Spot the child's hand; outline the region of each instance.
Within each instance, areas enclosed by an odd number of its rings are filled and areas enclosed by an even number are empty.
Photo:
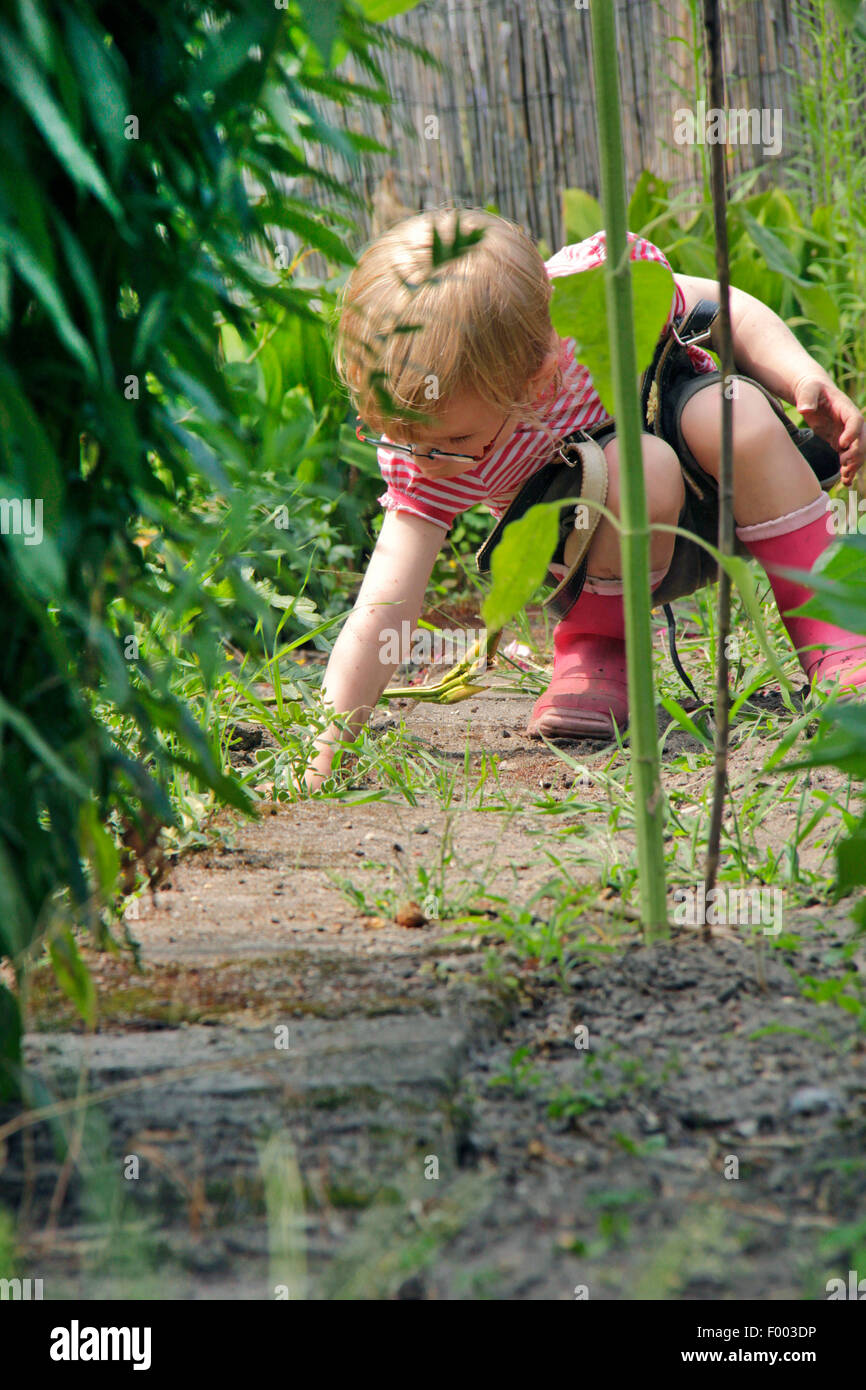
[[[830,381],[818,376],[806,376],[796,383],[794,405],[814,432],[833,446],[839,454],[842,482],[850,487],[858,470],[866,459],[866,422],[861,412],[851,399]]]
[[[303,781],[306,790],[312,794],[319,791],[328,774],[317,771],[314,767],[310,767],[305,770]]]

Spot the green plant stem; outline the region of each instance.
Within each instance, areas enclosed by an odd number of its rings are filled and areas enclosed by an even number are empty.
[[[663,838],[664,803],[660,779],[650,617],[649,532],[643,468],[629,253],[627,239],[627,210],[618,83],[616,21],[613,0],[601,0],[592,7],[592,41],[602,198],[607,244],[605,283],[621,476],[621,545],[624,597],[628,685],[641,921],[649,939],[668,933]]]
[[[719,521],[718,544],[721,555],[733,555],[733,468],[732,449],[733,403],[728,385],[735,370],[729,299],[730,281],[726,216],[727,206],[724,145],[712,144],[710,163],[717,271],[720,290],[719,351],[723,381],[719,489]],[[714,887],[719,865],[721,825],[727,784],[727,760],[729,731],[728,636],[730,629],[730,577],[724,566],[719,566],[717,622],[717,653],[714,755],[714,783],[705,872],[706,897]],[[710,106],[721,110],[724,103],[724,81],[721,46],[721,24],[719,0],[704,0],[704,14]],[[709,927],[704,923],[704,936],[709,937]]]

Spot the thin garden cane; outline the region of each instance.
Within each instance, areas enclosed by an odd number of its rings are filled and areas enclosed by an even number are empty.
[[[591,9],[592,45],[602,197],[607,245],[605,288],[615,407],[621,464],[621,544],[626,638],[628,695],[631,714],[631,744],[641,921],[649,939],[668,932],[663,834],[664,801],[661,787],[653,671],[650,614],[649,530],[642,460],[640,420],[627,225],[623,147],[618,85],[616,20],[613,0],[600,0]]]
[[[735,369],[729,298],[730,280],[726,217],[725,147],[717,142],[710,149],[711,182],[717,271],[720,290],[719,353],[723,384],[721,415],[721,450],[719,480],[719,552],[727,557],[734,553],[733,480],[732,436],[733,410],[730,383]],[[714,731],[714,785],[705,870],[705,903],[714,887],[719,867],[721,826],[725,799],[728,788],[727,765],[729,729],[729,683],[728,642],[730,627],[730,575],[720,566],[718,585],[717,627],[718,637]],[[712,109],[724,109],[724,75],[722,57],[720,0],[704,0],[704,18],[709,98]],[[711,938],[710,925],[703,921],[703,936],[706,941]]]

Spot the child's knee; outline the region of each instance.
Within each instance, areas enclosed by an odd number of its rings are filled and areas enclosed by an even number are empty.
[[[687,401],[683,409],[680,425],[685,442],[699,464],[705,470],[717,476],[721,439],[721,412],[722,390],[720,382],[697,392]],[[733,383],[732,399],[733,441],[735,455],[745,451],[749,453],[767,439],[767,433],[777,429],[784,431],[784,427],[763,392],[753,383],[736,378]]]
[[[680,463],[674,450],[663,440],[653,435],[643,434],[641,439],[648,518],[650,522],[663,521],[675,524],[680,514],[685,498],[685,487]],[[620,464],[616,438],[604,448],[608,466],[608,506],[615,515],[620,516]]]

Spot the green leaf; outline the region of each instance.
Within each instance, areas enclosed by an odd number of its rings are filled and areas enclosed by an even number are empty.
[[[853,888],[866,883],[866,827],[861,822],[861,827],[847,839],[841,841],[837,846],[837,882],[835,890],[837,896],[842,896]]]
[[[334,40],[339,32],[339,26],[341,7],[341,0],[298,0],[304,22],[304,28],[319,51],[326,64],[330,66]]]
[[[88,188],[118,221],[123,220],[123,211],[101,171],[88,151],[80,142],[61,107],[57,104],[41,74],[7,26],[0,24],[0,65],[6,84],[17,96],[44,137],[49,148],[66,169],[73,181]]]
[[[443,241],[435,227],[433,227],[431,260],[432,266],[436,267],[461,257],[468,248],[482,240],[484,235],[484,229],[480,228],[464,233],[460,227],[458,214],[453,237],[451,241]]]
[[[64,930],[49,943],[49,952],[58,984],[63,992],[73,1003],[87,1026],[92,1027],[95,1020],[96,1006],[96,994],[91,973],[81,957],[71,930]]]
[[[866,779],[866,711],[862,705],[848,704],[835,704],[823,714],[820,736],[809,744],[807,752],[800,757],[778,765],[780,771],[831,765],[861,780]]]
[[[18,10],[21,26],[32,50],[45,68],[50,67],[52,58],[52,32],[40,5],[36,0],[18,0]]]
[[[807,285],[800,281],[795,293],[806,316],[827,333],[834,334],[839,331],[840,323],[839,309],[833,296],[824,285],[817,283]]]
[[[583,190],[575,188],[567,188],[562,191],[562,210],[564,231],[567,244],[581,242],[604,228],[604,218],[601,206],[593,196]]]
[[[666,710],[680,727],[701,743],[709,750],[713,750],[713,742],[674,698],[660,695],[661,702]]]
[[[26,473],[18,473],[17,484],[20,494],[43,499],[44,505],[43,521],[52,528],[58,528],[64,493],[61,465],[36,411],[22,393],[17,378],[4,362],[0,362],[0,454],[4,453],[11,464],[17,452],[26,462]]]
[[[866,554],[866,535],[852,534],[828,547],[812,570],[802,570],[791,567],[789,577],[809,586],[814,596],[791,612],[821,618],[853,633],[866,633],[866,574],[863,567]],[[834,521],[841,531],[853,519],[858,527],[866,523],[866,519],[858,509],[856,519],[849,514],[851,503],[843,497],[830,499]],[[849,498],[856,498],[856,493],[849,493]]]
[[[159,290],[153,295],[139,317],[130,363],[133,368],[144,364],[152,342],[158,340],[165,328],[170,315],[171,301],[168,290]]]
[[[27,717],[10,705],[4,698],[0,695],[0,733],[4,722],[9,724],[29,747],[44,766],[60,781],[77,795],[85,798],[89,796],[89,788],[57,755]]]
[[[359,4],[367,19],[379,22],[383,22],[397,15],[405,13],[415,8],[420,0],[359,0]]]
[[[69,50],[94,127],[108,155],[113,173],[117,174],[129,155],[131,146],[124,133],[124,121],[130,113],[129,102],[115,48],[109,48],[90,24],[83,22],[72,8],[66,8],[64,14]]]
[[[55,214],[55,222],[70,273],[78,288],[89,314],[103,382],[107,386],[111,384],[112,371],[107,327],[104,315],[104,308],[94,274],[79,241],[59,214]]]
[[[204,91],[215,92],[234,77],[246,66],[256,61],[251,56],[251,49],[264,40],[266,32],[266,12],[257,13],[252,13],[234,18],[230,23],[213,32],[199,60],[192,69],[189,91],[192,99],[197,100]]]
[[[20,1096],[20,1082],[22,1025],[19,1006],[16,998],[4,984],[0,983],[0,1104],[15,1100]]]
[[[772,642],[767,632],[755,585],[754,574],[747,560],[739,556],[722,556],[718,550],[714,550],[717,559],[727,571],[738,590],[742,602],[752,623],[754,631],[770,666],[774,677],[785,688],[789,683]]]
[[[557,542],[559,513],[563,502],[536,504],[520,518],[507,526],[491,557],[492,587],[482,607],[485,624],[492,631],[500,630],[530,600],[543,580]]]
[[[32,249],[15,229],[6,225],[0,225],[0,235],[5,243],[18,274],[31,288],[51,318],[60,339],[81,364],[92,381],[97,377],[97,366],[90,347],[73,322],[55,281],[33,254]]]
[[[574,337],[576,359],[587,367],[604,406],[612,416],[615,410],[604,279],[607,267],[601,266],[554,279],[550,318],[561,337]],[[639,371],[643,371],[651,360],[670,310],[675,288],[672,273],[659,262],[637,261],[630,265],[633,291],[636,359]]]
[[[113,839],[100,822],[96,806],[90,801],[81,806],[80,819],[80,834],[82,854],[91,864],[102,896],[107,902],[113,898],[120,869],[118,851]]]
[[[11,857],[0,837],[0,957],[15,958],[29,943],[32,916],[20,884],[16,877]]]
[[[772,231],[758,222],[745,208],[741,207],[738,212],[748,231],[749,235],[770,269],[781,274],[787,279],[801,286],[812,287],[814,282],[805,280],[800,276],[798,262],[788,246]]]
[[[856,37],[861,40],[866,40],[866,0],[831,0],[833,6],[840,18],[851,30]]]

